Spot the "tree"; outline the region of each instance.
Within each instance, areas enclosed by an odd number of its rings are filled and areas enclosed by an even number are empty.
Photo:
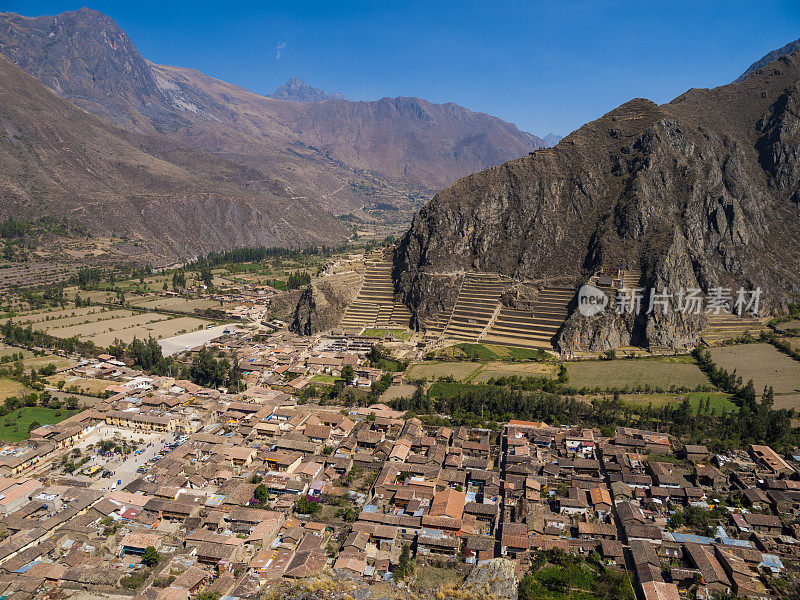
[[[396,580],[400,580],[404,579],[412,573],[414,569],[414,562],[411,556],[409,544],[403,544],[398,564],[394,572],[394,576]]]
[[[41,425],[38,421],[34,420],[29,424],[28,429],[29,432],[42,426]]]
[[[354,369],[353,366],[348,364],[343,367],[341,372],[341,376],[347,385],[351,385],[355,377]]]
[[[66,408],[69,410],[78,410],[79,406],[79,404],[77,398],[73,396],[69,396],[66,400]]]
[[[267,487],[263,483],[259,483],[255,489],[253,494],[254,498],[258,501],[259,504],[263,504],[267,501],[269,493]]]
[[[295,512],[302,514],[315,514],[321,510],[321,506],[318,502],[311,500],[305,497],[301,497],[297,502],[295,508]]]
[[[152,546],[148,546],[145,550],[142,556],[142,562],[145,566],[149,567],[153,567],[161,561],[161,556],[156,549]]]

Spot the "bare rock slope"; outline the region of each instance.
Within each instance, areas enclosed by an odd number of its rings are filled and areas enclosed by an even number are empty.
[[[676,290],[680,287],[763,287],[764,309],[783,307],[800,289],[800,241],[797,235],[800,200],[800,52],[794,52],[753,71],[745,80],[715,89],[692,89],[664,106],[636,98],[576,131],[555,146],[462,179],[437,195],[420,210],[396,251],[394,274],[397,290],[419,322],[451,302],[452,286],[441,285],[442,275],[456,283],[459,273],[472,270],[494,272],[519,279],[578,284],[597,270],[622,268],[642,273],[642,286]],[[561,348],[573,346],[579,334],[599,350],[616,342],[683,346],[696,340],[702,318],[654,315],[637,319],[587,320],[573,314],[561,334]]]

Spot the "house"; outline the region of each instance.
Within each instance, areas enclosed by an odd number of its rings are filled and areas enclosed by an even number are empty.
[[[744,517],[748,525],[755,531],[761,533],[765,533],[777,535],[781,533],[782,529],[782,523],[779,516],[756,513],[745,513]]]
[[[145,533],[129,532],[123,537],[118,546],[118,555],[123,556],[126,554],[135,554],[139,555],[143,554],[148,547],[152,547],[156,549],[160,548],[161,544],[159,535],[154,533]]]
[[[523,523],[505,522],[502,527],[501,536],[501,555],[513,558],[527,552],[529,548],[529,542],[527,526]]]

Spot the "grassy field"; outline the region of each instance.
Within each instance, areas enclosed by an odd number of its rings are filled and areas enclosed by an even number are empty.
[[[753,343],[740,345],[714,348],[710,350],[712,358],[718,366],[731,372],[735,369],[745,383],[752,378],[756,391],[759,395],[765,386],[772,386],[775,393],[775,408],[791,408],[800,409],[800,363],[766,343]]]
[[[64,409],[59,410],[39,407],[26,407],[17,410],[0,419],[0,440],[11,442],[16,442],[28,439],[29,435],[29,425],[34,421],[40,423],[41,425],[57,423],[78,412]]]
[[[642,359],[626,359],[606,361],[590,361],[569,363],[567,367],[569,376],[569,386],[574,387],[622,388],[648,385],[668,389],[672,386],[694,388],[700,385],[710,385],[708,380],[691,358],[685,357],[665,357]]]
[[[1,402],[10,397],[15,396],[19,397],[28,394],[31,390],[19,382],[6,378],[0,378],[0,402]]]
[[[412,334],[411,332],[401,329],[365,329],[362,335],[372,337],[391,337],[400,340],[407,340],[411,338]]]
[[[311,381],[313,382],[325,384],[333,384],[338,378],[333,376],[322,374],[317,374],[312,377]]]
[[[556,366],[552,363],[509,363],[496,361],[485,364],[481,370],[471,379],[476,383],[485,383],[491,378],[517,376],[522,378],[527,377],[555,376],[556,372]]]
[[[449,376],[458,381],[465,381],[474,373],[483,366],[482,363],[472,362],[424,362],[410,365],[406,373],[407,379],[426,379],[431,382],[441,377],[445,377]]]
[[[438,357],[447,358],[460,358],[472,360],[507,360],[512,361],[541,360],[550,356],[542,351],[479,343],[460,343],[446,348],[444,348],[436,353]]]

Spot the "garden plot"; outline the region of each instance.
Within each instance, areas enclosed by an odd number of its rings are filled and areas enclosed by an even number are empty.
[[[474,377],[473,382],[478,383],[486,383],[489,379],[493,378],[517,376],[521,378],[532,377],[553,377],[555,374],[555,365],[546,363],[516,363],[490,362],[485,365],[483,369]]]

